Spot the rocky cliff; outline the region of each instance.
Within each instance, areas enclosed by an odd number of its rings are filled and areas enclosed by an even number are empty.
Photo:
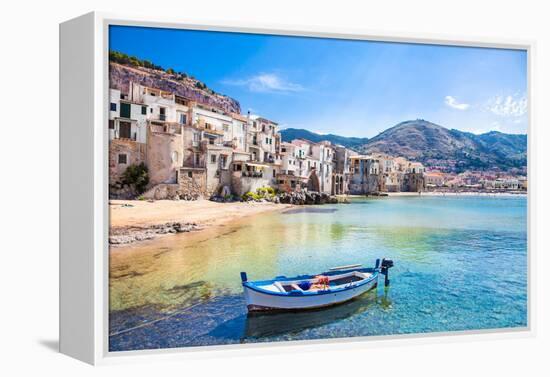
[[[171,73],[162,70],[126,65],[110,62],[110,87],[114,89],[119,89],[124,93],[128,93],[129,83],[134,82],[150,87],[172,92],[178,95],[195,101],[204,105],[216,107],[228,112],[240,113],[240,105],[238,101],[230,97],[216,93],[209,89],[200,81],[188,76],[182,76],[181,74]]]

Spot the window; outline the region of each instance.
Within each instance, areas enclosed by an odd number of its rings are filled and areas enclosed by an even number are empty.
[[[128,118],[128,120],[131,116],[131,105],[128,103],[123,103],[122,101],[120,108],[120,116],[124,118]]]
[[[131,137],[131,123],[129,122],[120,121],[119,124],[119,138],[123,138],[130,139]]]
[[[177,163],[178,161],[178,153],[177,151],[173,151],[171,156],[172,160],[173,163]]]
[[[127,155],[125,154],[119,154],[118,157],[118,163],[121,164],[127,164]]]
[[[266,144],[269,144],[269,138],[264,139],[266,140]]]
[[[221,155],[220,158],[220,164],[222,168],[225,168],[227,159],[227,156]]]
[[[198,153],[194,153],[194,164],[195,166],[199,166],[200,164],[200,154]]]
[[[166,108],[162,107],[159,107],[159,120],[164,121],[166,120]]]
[[[223,124],[223,130],[224,132],[228,132],[229,130],[229,125],[225,124]]]
[[[147,107],[145,106],[141,106],[141,113],[142,115],[146,115],[147,113]]]
[[[179,116],[179,123],[182,124],[186,124],[187,122],[187,118],[186,114],[180,113]]]
[[[110,111],[117,111],[117,107],[116,103],[110,103]]]
[[[211,155],[211,163],[216,163],[216,157],[218,156],[214,155]]]
[[[188,177],[191,178],[193,177],[192,171],[188,171]]]
[[[109,129],[113,129],[115,128],[114,124],[114,120],[109,120]]]
[[[200,141],[200,133],[196,132],[194,133],[193,134],[193,141],[198,142]]]

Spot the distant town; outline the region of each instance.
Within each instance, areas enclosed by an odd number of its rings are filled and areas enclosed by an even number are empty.
[[[129,81],[126,92],[114,88],[110,88],[109,135],[109,166],[110,194],[111,198],[192,199],[217,197],[238,198],[268,187],[282,192],[315,192],[331,195],[364,195],[391,192],[414,192],[435,191],[524,192],[528,189],[526,176],[502,172],[484,171],[446,172],[436,166],[426,167],[422,163],[382,153],[361,154],[349,148],[326,141],[313,142],[305,139],[296,139],[286,142],[282,140],[277,122],[258,115],[232,112],[160,89]],[[140,175],[146,177],[139,186]]]

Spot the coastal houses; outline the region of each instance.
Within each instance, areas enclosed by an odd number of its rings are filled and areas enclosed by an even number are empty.
[[[351,175],[348,186],[350,194],[366,194],[382,192],[396,192],[400,191],[409,192],[419,192],[424,191],[425,187],[424,174],[425,168],[420,162],[411,162],[401,157],[396,158],[382,154],[373,154],[371,155],[356,155],[350,156],[351,166]]]
[[[121,182],[123,174],[129,166],[143,164],[148,168],[149,186],[143,196],[157,199],[178,197],[186,199],[238,196],[266,187],[288,192],[306,190],[332,195],[349,194],[363,194],[388,191],[421,191],[425,188],[424,167],[420,163],[381,154],[361,155],[350,149],[324,141],[316,143],[302,138],[283,143],[277,122],[257,115],[230,112],[165,91],[130,82],[127,94],[115,89],[110,89],[109,136],[109,164],[110,192],[112,197],[129,197],[136,194],[127,190]]]

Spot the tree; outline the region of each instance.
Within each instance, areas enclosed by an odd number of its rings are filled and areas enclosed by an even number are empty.
[[[149,183],[148,168],[143,162],[138,165],[133,164],[127,167],[122,176],[121,184],[127,185],[131,187],[135,190],[137,194],[143,193]]]

